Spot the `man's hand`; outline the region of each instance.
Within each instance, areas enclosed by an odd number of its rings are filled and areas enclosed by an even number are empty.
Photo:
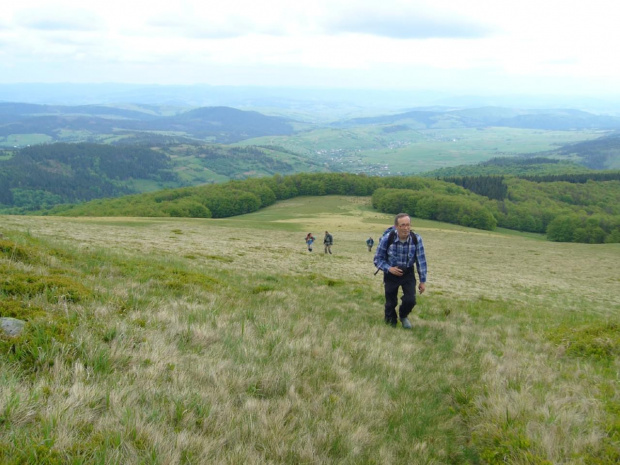
[[[419,288],[419,293],[422,294],[425,292],[425,283],[421,283],[423,282],[419,283],[418,290]]]
[[[403,274],[403,270],[398,267],[393,266],[388,269],[389,273],[390,273],[396,276],[402,276]]]

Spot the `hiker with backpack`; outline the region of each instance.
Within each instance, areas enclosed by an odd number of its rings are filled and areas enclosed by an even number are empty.
[[[370,237],[366,240],[366,244],[368,248],[368,251],[371,252],[374,245],[374,239],[371,237]]]
[[[313,243],[315,240],[314,235],[313,237],[312,233],[308,233],[305,239],[305,241],[307,245],[308,251],[311,252],[313,251]]]
[[[332,254],[332,252],[331,248],[333,244],[333,236],[327,231],[325,231],[324,242],[323,240],[324,248],[324,253],[327,254],[327,253]]]
[[[387,229],[379,242],[374,258],[375,266],[384,273],[385,309],[385,323],[395,327],[399,318],[404,329],[411,329],[412,325],[408,318],[416,303],[416,278],[414,272],[414,265],[417,269],[419,280],[418,289],[421,295],[425,290],[427,267],[425,253],[422,238],[411,230],[411,220],[409,214],[401,213],[395,216],[394,226]],[[398,288],[402,288],[401,302],[397,315],[396,308],[398,301]]]

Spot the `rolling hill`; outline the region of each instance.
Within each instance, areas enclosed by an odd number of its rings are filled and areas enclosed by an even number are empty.
[[[225,107],[180,108],[166,105],[91,105],[71,106],[0,102],[0,145],[7,147],[0,154],[0,207],[4,212],[19,213],[61,203],[69,203],[161,189],[247,178],[304,172],[345,172],[384,176],[430,173],[439,175],[518,174],[555,174],[620,168],[620,137],[613,129],[620,119],[576,110],[526,110],[497,107],[486,107],[465,109],[421,108],[397,114],[344,120],[330,125],[302,124],[291,119]],[[522,158],[526,163],[483,165],[491,159]],[[531,163],[526,160],[539,157],[562,163]],[[78,156],[67,142],[80,147]]]
[[[483,128],[489,126],[563,131],[583,129],[620,130],[620,117],[607,115],[599,115],[575,109],[537,109],[533,110],[492,107],[464,109],[423,110],[417,109],[401,113],[343,120],[335,125],[345,127],[380,124],[407,124],[419,129],[444,128]]]
[[[208,141],[216,143],[230,143],[253,137],[273,135],[287,135],[293,132],[292,122],[282,117],[269,116],[253,111],[243,111],[228,107],[218,107],[200,108],[169,115],[162,114],[161,110],[155,112],[152,106],[129,109],[97,105],[75,106],[43,105],[12,103],[0,103],[0,146],[31,145],[24,143],[29,135],[38,135],[45,142],[78,142],[111,139],[115,140],[154,134],[163,134],[179,136],[200,141]]]
[[[65,203],[77,203],[98,198],[107,198],[184,186],[213,183],[236,179],[302,172],[324,171],[324,167],[307,159],[274,147],[234,146],[207,144],[171,144],[154,145],[152,140],[150,144],[128,144],[60,143],[36,145],[17,150],[10,156],[0,157],[0,211],[7,213],[23,213]]]

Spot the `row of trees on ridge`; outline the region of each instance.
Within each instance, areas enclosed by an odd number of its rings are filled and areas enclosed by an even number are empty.
[[[248,213],[282,200],[300,196],[344,195],[371,196],[374,208],[387,213],[409,212],[413,216],[488,230],[498,227],[547,234],[549,240],[593,243],[620,242],[620,181],[588,181],[584,183],[554,182],[535,182],[505,176],[506,195],[502,200],[480,195],[453,183],[444,180],[416,177],[373,177],[343,173],[301,174],[286,176],[277,175],[266,178],[253,178],[240,181],[167,190],[112,199],[101,199],[78,205],[55,207],[46,213],[55,215],[114,216],[156,216],[220,218]]]

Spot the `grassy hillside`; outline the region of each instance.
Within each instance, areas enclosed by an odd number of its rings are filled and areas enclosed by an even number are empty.
[[[157,147],[157,151],[166,154],[170,159],[175,173],[185,185],[194,185],[206,183],[223,182],[233,179],[243,179],[251,177],[271,176],[277,173],[283,175],[304,172],[326,171],[325,166],[309,157],[286,150],[280,147],[268,146],[259,147],[250,145],[240,146],[193,144],[184,144],[180,145],[164,145]]]
[[[1,315],[27,318],[27,333],[15,340],[0,340],[3,356],[0,360],[0,463],[67,463],[297,463],[614,464],[620,459],[620,389],[617,378],[620,344],[619,245],[550,244],[537,235],[479,231],[415,219],[414,226],[425,240],[430,272],[426,295],[420,297],[412,332],[382,324],[382,287],[364,243],[369,234],[377,238],[392,218],[372,211],[368,197],[308,197],[281,202],[253,214],[222,220],[101,218],[3,217],[0,256]],[[334,256],[306,252],[303,237],[310,231],[320,238],[327,228],[334,236]]]

